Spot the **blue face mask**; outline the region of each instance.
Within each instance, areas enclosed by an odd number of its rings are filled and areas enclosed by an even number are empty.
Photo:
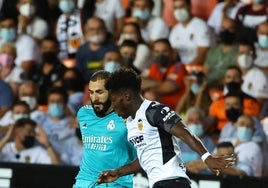
[[[64,106],[61,104],[55,103],[51,103],[53,104],[50,104],[48,108],[48,112],[51,117],[54,117],[59,118],[63,116],[64,112]]]
[[[110,73],[115,72],[115,71],[120,69],[120,64],[116,62],[112,61],[105,63],[104,68],[104,70],[110,72]]]
[[[133,16],[139,18],[141,20],[147,20],[150,16],[150,12],[148,10],[144,10],[144,11],[136,9],[135,11],[134,9]]]
[[[236,134],[238,139],[242,142],[247,142],[251,140],[253,133],[251,129],[246,127],[239,127],[237,128],[237,132]]]
[[[10,42],[14,40],[16,36],[16,32],[15,29],[2,28],[0,31],[0,36],[2,41],[3,40],[5,42]]]
[[[29,115],[27,114],[14,114],[13,117],[14,120],[16,121],[23,118],[29,118]]]
[[[195,94],[199,93],[200,89],[200,88],[199,84],[195,83],[194,82],[191,86],[191,91]]]
[[[258,38],[258,42],[260,46],[260,47],[264,48],[268,48],[268,35],[259,35]]]
[[[188,129],[189,129],[191,133],[199,137],[203,134],[203,126],[199,124],[190,124],[189,126],[188,124]]]
[[[74,10],[75,6],[74,2],[69,0],[63,0],[59,2],[59,6],[60,10],[64,13],[70,13]]]

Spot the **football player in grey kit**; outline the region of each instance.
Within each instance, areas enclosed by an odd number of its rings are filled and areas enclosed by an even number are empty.
[[[140,93],[141,89],[141,78],[129,69],[121,69],[118,71],[114,72],[107,82],[105,87],[109,90],[113,108],[122,118],[126,119],[126,124],[128,131],[128,139],[137,149],[138,160],[116,169],[103,171],[100,175],[97,183],[111,182],[122,176],[140,171],[141,167],[147,174],[150,188],[173,188],[177,187],[184,188],[190,188],[190,182],[183,163],[180,157],[180,149],[176,142],[176,137],[184,141],[195,151],[200,155],[202,160],[206,163],[208,167],[218,175],[221,169],[227,168],[234,164],[234,156],[217,157],[210,154],[199,139],[194,135],[190,133],[180,116],[168,107],[156,101],[150,101],[143,98]]]

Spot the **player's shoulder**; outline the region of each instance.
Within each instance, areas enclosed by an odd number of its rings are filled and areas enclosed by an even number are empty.
[[[171,111],[171,109],[167,106],[158,102],[154,101],[153,100],[150,104],[149,102],[147,109],[145,110],[145,114],[148,120],[149,119],[153,119],[161,117]]]

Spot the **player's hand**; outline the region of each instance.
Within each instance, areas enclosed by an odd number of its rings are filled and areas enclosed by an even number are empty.
[[[112,182],[119,178],[119,175],[117,170],[106,170],[108,171],[104,171],[100,174],[96,183],[98,185],[102,183],[107,183]]]
[[[209,156],[205,161],[205,162],[210,169],[218,176],[219,175],[221,170],[224,169],[229,168],[227,167],[234,166],[235,164],[236,158],[234,154],[230,155],[220,156]]]

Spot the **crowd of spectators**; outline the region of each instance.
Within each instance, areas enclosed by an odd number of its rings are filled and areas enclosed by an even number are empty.
[[[237,156],[236,166],[222,173],[233,175],[263,177],[268,175],[268,21],[268,0],[224,0],[216,2],[207,18],[198,16],[194,10],[193,0],[50,0],[2,0],[0,4],[0,161],[74,165],[79,165],[82,154],[81,134],[76,121],[76,113],[81,106],[90,103],[88,92],[88,81],[93,73],[102,69],[112,72],[122,68],[132,69],[142,77],[142,94],[144,98],[164,103],[180,114],[187,124],[190,131],[201,139],[209,151],[222,155],[233,153]],[[187,169],[194,173],[210,173],[196,154],[182,142],[178,140]]]

